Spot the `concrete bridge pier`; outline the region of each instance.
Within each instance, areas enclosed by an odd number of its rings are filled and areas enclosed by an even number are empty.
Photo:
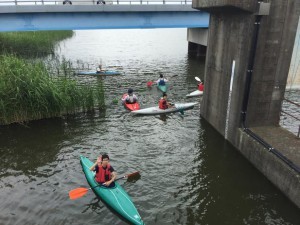
[[[207,44],[208,33],[208,29],[206,28],[188,28],[187,33],[188,49],[188,53],[191,55],[193,55],[201,58],[206,56]]]
[[[205,70],[205,90],[201,106],[201,116],[205,119],[232,144],[259,170],[293,202],[300,208],[300,161],[299,140],[294,142],[288,141],[278,150],[276,144],[280,144],[286,140],[294,140],[288,138],[289,132],[279,132],[279,125],[281,106],[283,100],[300,11],[300,0],[281,1],[269,0],[265,3],[254,0],[245,0],[241,1],[231,0],[193,0],[193,8],[210,12],[210,19]],[[261,131],[260,134],[271,134],[263,127],[271,127],[273,136],[268,140],[272,140],[279,134],[272,146],[266,142],[267,136],[260,136],[255,132]]]

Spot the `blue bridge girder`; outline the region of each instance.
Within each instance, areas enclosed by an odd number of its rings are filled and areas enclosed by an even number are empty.
[[[207,28],[209,24],[209,14],[192,8],[191,5],[167,5],[162,5],[12,5],[0,6],[0,32],[17,31],[59,30],[72,30],[95,29],[129,29],[152,28]]]

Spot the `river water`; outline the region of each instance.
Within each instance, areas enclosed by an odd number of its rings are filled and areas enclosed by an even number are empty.
[[[76,31],[74,37],[61,43],[57,50],[58,54],[72,61],[75,66],[94,68],[101,62],[105,68],[121,71],[126,75],[104,78],[106,111],[85,115],[78,115],[66,118],[36,121],[26,125],[13,125],[0,128],[0,178],[0,224],[11,225],[52,224],[58,225],[104,224],[128,224],[119,218],[90,192],[80,199],[69,201],[68,192],[76,187],[88,187],[79,162],[79,156],[84,155],[94,161],[100,153],[107,152],[110,156],[112,165],[120,175],[140,170],[141,178],[131,181],[121,180],[120,183],[132,198],[145,223],[162,225],[173,224],[207,224],[211,225],[222,224],[234,225],[241,224],[281,224],[299,224],[300,218],[299,209],[291,202],[229,144],[208,124],[200,116],[200,98],[186,99],[184,95],[196,89],[195,75],[203,79],[204,69],[204,62],[187,56],[186,29],[156,29],[152,30],[110,30]],[[162,94],[155,88],[147,89],[146,82],[157,79],[161,71],[170,81],[169,99],[174,102],[199,102],[194,109],[185,111],[184,115],[177,113],[164,116],[133,116],[121,106],[120,97],[130,86],[134,89],[140,100],[142,108],[155,105]],[[92,82],[97,82],[99,78],[78,77],[78,79],[88,79]]]

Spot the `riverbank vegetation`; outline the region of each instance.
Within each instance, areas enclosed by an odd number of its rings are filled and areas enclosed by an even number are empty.
[[[30,31],[26,32],[10,32],[0,33],[0,53],[8,53],[13,54],[18,56],[33,57],[39,57],[54,53],[55,45],[60,41],[73,36],[73,31]]]
[[[44,63],[40,62],[32,63],[11,55],[2,55],[0,58],[0,124],[20,123],[26,121],[34,120],[53,117],[60,117],[64,115],[73,114],[77,112],[84,112],[93,111],[97,108],[104,108],[104,96],[102,83],[101,81],[90,84],[80,84],[69,76],[54,76],[49,73]],[[66,65],[62,65],[64,68]]]

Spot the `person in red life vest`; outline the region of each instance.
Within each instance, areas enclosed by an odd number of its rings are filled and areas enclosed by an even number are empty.
[[[95,179],[97,182],[105,186],[109,187],[113,187],[114,185],[114,181],[116,178],[116,173],[114,169],[110,164],[109,161],[109,157],[107,154],[103,154],[101,158],[101,155],[94,164],[94,165],[90,167],[90,170],[96,172]]]
[[[198,85],[198,90],[200,91],[204,91],[204,85],[202,81],[200,81],[200,83]]]
[[[171,103],[167,101],[167,94],[164,92],[162,97],[159,101],[159,109],[165,109],[174,107]]]

